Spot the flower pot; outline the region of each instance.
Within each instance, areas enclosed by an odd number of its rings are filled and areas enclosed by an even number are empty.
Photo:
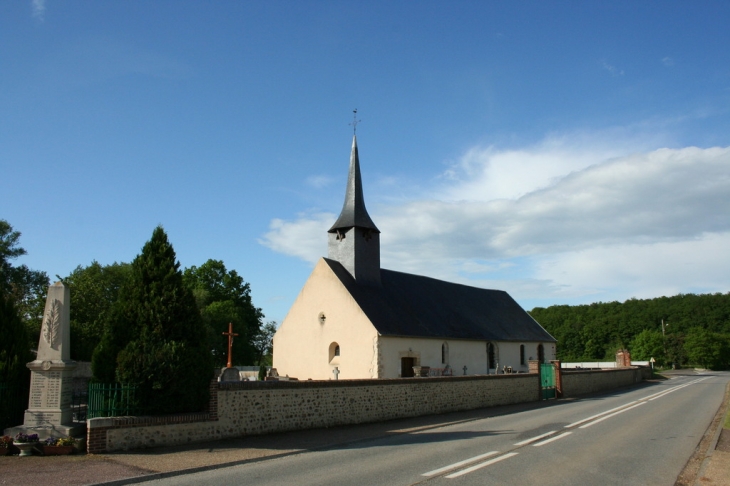
[[[54,446],[42,445],[40,447],[44,456],[67,455],[74,453],[74,446],[70,445],[66,446]]]
[[[31,456],[33,454],[33,450],[38,444],[38,442],[24,442],[22,443],[14,443],[13,445],[19,449],[20,453],[19,457]]]

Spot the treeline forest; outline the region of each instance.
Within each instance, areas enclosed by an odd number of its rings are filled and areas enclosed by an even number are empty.
[[[603,360],[614,361],[617,349],[629,348],[633,360],[648,360],[654,358],[658,367],[679,367],[696,366],[713,369],[730,369],[730,293],[700,294],[687,294],[643,300],[631,299],[623,303],[614,302],[572,306],[558,305],[545,308],[538,307],[529,312],[557,341],[557,358],[563,361],[594,361]]]

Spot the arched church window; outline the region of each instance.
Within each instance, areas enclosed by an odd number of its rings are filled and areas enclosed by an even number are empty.
[[[444,364],[448,364],[449,360],[449,351],[447,342],[442,344],[441,353],[441,363]]]
[[[544,348],[542,344],[539,344],[537,347],[537,358],[539,362],[539,363],[543,363],[545,360],[544,352]]]
[[[525,365],[525,347],[524,345],[520,345],[520,365]]]
[[[488,369],[492,369],[496,368],[496,364],[495,347],[493,343],[489,342],[487,345]]]
[[[336,342],[332,342],[329,347],[329,364],[339,364],[340,355],[341,355],[340,345]]]

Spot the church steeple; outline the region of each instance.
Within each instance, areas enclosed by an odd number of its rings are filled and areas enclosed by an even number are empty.
[[[356,136],[354,134],[352,145],[349,172],[344,203],[340,215],[334,224],[328,231],[328,258],[339,261],[359,283],[375,285],[380,285],[380,268],[379,231],[368,214],[365,206],[362,185]]]
[[[336,230],[354,227],[368,228],[380,233],[370,217],[365,207],[360,170],[357,142],[356,136],[353,136],[349,172],[346,190],[345,200],[340,215],[335,223],[327,232],[334,233]]]

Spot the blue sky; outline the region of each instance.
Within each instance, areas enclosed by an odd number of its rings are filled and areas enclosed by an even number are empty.
[[[22,233],[21,244],[29,253],[15,263],[66,277],[78,264],[131,262],[159,223],[166,229],[183,268],[217,258],[250,282],[254,301],[270,320],[282,321],[317,259],[326,255],[326,232],[342,206],[352,133],[352,109],[358,108],[358,140],[367,207],[381,233],[383,267],[507,291],[526,308],[673,295],[680,292],[730,292],[730,98],[730,5],[726,2],[544,2],[156,1],[152,2],[35,0],[0,3],[0,216]]]

